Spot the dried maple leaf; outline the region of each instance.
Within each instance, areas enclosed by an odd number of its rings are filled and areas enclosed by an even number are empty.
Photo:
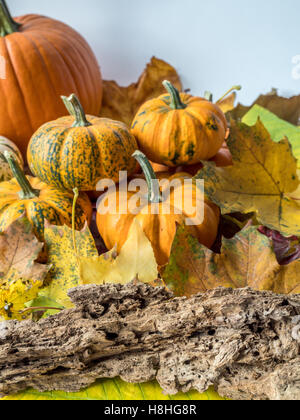
[[[0,286],[9,285],[20,278],[32,281],[43,281],[45,278],[49,270],[49,266],[40,264],[35,262],[39,255],[44,245],[38,241],[35,236],[31,225],[25,217],[22,217],[12,224],[11,224],[7,230],[0,234]]]
[[[83,284],[94,284],[115,283],[126,284],[136,279],[142,282],[151,283],[155,281],[158,277],[158,269],[152,245],[144,233],[142,228],[138,220],[134,219],[128,235],[128,238],[121,250],[118,256],[114,249],[105,255],[89,258],[79,257],[80,271],[81,280]]]
[[[101,112],[101,117],[111,118],[112,119],[121,121],[130,126],[135,115],[141,105],[148,100],[163,94],[165,90],[161,83],[165,80],[169,80],[180,90],[182,90],[180,79],[175,69],[170,65],[164,61],[153,57],[141,76],[137,83],[134,83],[127,87],[121,87],[114,81],[104,81],[104,85],[103,102]]]
[[[243,118],[246,113],[255,105],[259,105],[264,108],[272,112],[280,118],[291,123],[295,125],[299,125],[300,119],[300,95],[289,98],[282,97],[277,95],[277,90],[273,89],[269,94],[264,95],[260,95],[258,99],[249,107],[238,104],[236,108],[229,113],[231,117],[237,120]]]
[[[45,299],[49,299],[67,308],[73,306],[67,294],[69,289],[79,286],[81,284],[77,257],[74,249],[73,234],[72,230],[66,226],[48,226],[45,227],[45,240],[47,245],[48,257],[48,261],[51,265],[51,269],[49,274],[50,280],[48,285],[40,291],[39,296]],[[75,232],[76,242],[76,246],[82,257],[90,257],[98,255],[94,240],[87,225],[81,232]]]
[[[241,123],[232,122],[231,132],[228,141],[228,146],[232,154],[234,165],[226,168],[218,168],[212,163],[206,163],[204,167],[196,177],[205,179],[205,191],[212,201],[220,207],[223,214],[238,212],[247,213],[256,213],[258,222],[271,229],[276,230],[286,236],[300,235],[300,202],[290,197],[297,191],[299,184],[299,179],[297,175],[297,162],[292,153],[291,147],[287,139],[277,142],[273,142],[268,132],[260,121],[251,127]]]
[[[31,314],[31,312],[24,312],[25,308],[25,304],[36,298],[38,294],[40,289],[43,285],[43,281],[26,281],[19,279],[9,285],[4,286],[0,288],[0,321],[1,317],[7,320],[14,319],[21,321]]]
[[[279,266],[270,242],[266,236],[259,233],[256,227],[248,227],[243,230],[232,239],[224,239],[221,254],[216,254],[198,243],[198,241],[187,233],[183,226],[179,226],[175,239],[170,260],[163,273],[163,278],[167,285],[174,291],[177,296],[190,296],[196,293],[202,292],[219,287],[243,288],[248,286],[260,291],[267,290],[282,294],[300,293],[300,281],[299,277],[300,261],[294,262],[287,266]]]

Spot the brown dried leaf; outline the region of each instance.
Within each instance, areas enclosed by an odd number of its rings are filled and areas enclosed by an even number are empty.
[[[190,296],[196,293],[202,292],[219,287],[243,288],[248,286],[260,291],[265,290],[281,294],[300,293],[300,281],[299,277],[300,261],[294,262],[287,266],[279,266],[272,245],[267,237],[259,233],[256,227],[248,227],[243,230],[232,239],[224,239],[221,254],[216,254],[198,243],[198,241],[187,233],[184,227],[179,226],[172,250],[170,261],[163,274],[163,278],[167,285],[178,296]]]
[[[174,68],[164,61],[153,57],[141,76],[137,83],[134,83],[127,87],[121,87],[114,81],[104,81],[104,90],[103,103],[101,113],[101,117],[108,118],[121,121],[130,126],[135,115],[141,105],[148,100],[158,96],[165,92],[162,82],[167,79],[171,82],[180,90],[182,90],[182,85],[179,76]]]
[[[294,96],[290,98],[285,98],[278,95],[276,90],[272,90],[269,94],[264,95],[260,95],[258,99],[249,107],[238,104],[236,108],[230,112],[231,117],[236,120],[240,119],[256,104],[272,112],[280,118],[291,123],[295,125],[300,125],[300,96]]]
[[[35,262],[39,255],[44,245],[38,241],[35,236],[31,225],[24,216],[13,223],[5,232],[0,234],[0,286],[4,286],[12,283],[20,279],[33,281],[34,282],[43,281],[48,273],[49,266],[39,264]]]

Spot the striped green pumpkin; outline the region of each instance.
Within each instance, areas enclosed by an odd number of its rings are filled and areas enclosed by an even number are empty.
[[[5,151],[5,156],[15,177],[9,181],[0,183],[0,232],[5,231],[12,223],[23,215],[25,215],[34,228],[35,235],[42,243],[44,240],[44,226],[46,221],[54,225],[68,225],[70,228],[72,224],[72,213],[74,193],[67,191],[63,191],[48,185],[36,178],[25,175],[12,155]],[[75,217],[75,229],[80,230],[84,227],[85,223],[91,221],[92,213],[92,206],[86,194],[81,194],[77,202]]]
[[[119,171],[127,171],[130,176],[136,171],[136,163],[132,155],[137,148],[136,140],[125,124],[112,120],[85,115],[78,99],[74,94],[70,98],[62,97],[66,107],[71,115],[43,125],[33,136],[28,147],[28,163],[33,174],[49,185],[68,190],[76,188],[81,191],[89,191],[96,190],[97,184],[101,179],[110,179],[117,182],[119,178]]]

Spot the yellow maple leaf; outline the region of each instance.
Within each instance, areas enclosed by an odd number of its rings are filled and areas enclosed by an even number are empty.
[[[144,233],[142,228],[138,220],[134,219],[129,232],[128,238],[121,250],[119,256],[114,249],[105,255],[88,258],[79,256],[80,276],[83,284],[94,284],[115,283],[126,284],[136,279],[142,282],[151,283],[155,281],[158,277],[158,269],[152,245]]]
[[[216,103],[221,109],[225,115],[228,111],[232,111],[235,107],[235,103],[237,96],[236,90],[237,92],[243,88],[240,86],[234,86],[219,99]]]
[[[257,213],[257,220],[262,224],[287,236],[300,235],[300,201],[293,199],[293,194],[297,192],[299,185],[299,179],[297,173],[297,161],[294,157],[288,140],[284,139],[278,143],[273,142],[268,132],[258,119],[257,125],[250,127],[241,123],[232,122],[231,133],[228,142],[228,146],[232,154],[234,165],[226,168],[218,168],[212,163],[206,163],[204,168],[196,177],[205,179],[205,191],[212,201],[220,207],[223,214],[237,212],[250,213]]]
[[[293,294],[300,293],[300,281],[299,277],[300,267],[300,259],[286,266],[279,266],[270,241],[266,236],[259,233],[256,227],[251,226],[244,229],[232,239],[224,239],[220,255],[199,244],[197,240],[188,234],[183,226],[179,226],[173,246],[170,261],[163,274],[163,278],[167,285],[174,291],[177,296],[190,296],[197,293],[220,287],[242,288],[247,287],[262,291],[272,291],[279,294]]]
[[[32,282],[19,279],[13,283],[8,286],[0,288],[0,318],[3,318],[7,320],[14,319],[21,321],[27,317],[26,312],[22,312],[25,310],[25,304],[36,298],[40,289],[43,285],[43,281],[36,281]],[[30,315],[30,310],[27,314]]]
[[[72,307],[73,305],[67,294],[69,289],[79,286],[81,284],[79,270],[78,261],[74,247],[74,237],[75,235],[76,246],[82,257],[87,257],[98,256],[97,249],[92,235],[87,225],[81,232],[73,232],[68,226],[57,226],[47,225],[45,228],[45,240],[47,245],[48,257],[48,261],[51,266],[49,276],[51,280],[47,286],[40,291],[40,297],[46,299],[54,301],[66,308]]]

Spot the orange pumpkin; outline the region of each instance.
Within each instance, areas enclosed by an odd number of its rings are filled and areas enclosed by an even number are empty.
[[[217,167],[225,167],[232,166],[233,164],[232,156],[230,151],[228,148],[226,143],[224,143],[222,147],[214,158],[210,159],[210,161],[215,162],[215,163]],[[198,164],[187,166],[182,166],[176,169],[177,172],[181,172],[183,171],[188,173],[193,176],[194,176],[203,168],[203,164],[202,163],[198,163]]]
[[[78,95],[86,111],[93,115],[97,115],[100,111],[102,99],[102,80],[99,66],[91,49],[85,40],[75,31],[64,23],[40,15],[26,15],[13,20],[4,0],[0,0],[0,57],[5,64],[5,79],[1,78],[0,133],[15,142],[25,158],[27,145],[33,133],[44,123],[55,119],[65,114],[65,109],[60,99],[60,95],[70,94],[74,92]]]
[[[164,85],[168,93],[145,103],[139,110],[134,120],[132,127],[132,133],[136,138],[142,152],[153,162],[171,167],[177,167],[181,165],[193,165],[202,160],[208,160],[216,155],[223,143],[225,139],[227,131],[227,122],[224,114],[218,106],[205,99],[191,96],[185,93],[180,94],[176,88],[169,82],[165,80]]]
[[[194,177],[203,167],[203,163],[199,163],[194,165],[184,166],[180,166],[177,168],[172,168],[162,165],[157,164],[150,162],[154,172],[168,172],[171,174],[185,172]],[[232,166],[233,162],[231,152],[230,152],[226,143],[224,143],[222,147],[218,152],[216,156],[209,160],[216,163],[217,167],[225,167]],[[140,165],[136,173],[139,174],[143,172]]]
[[[132,204],[134,193],[117,190],[116,200],[110,200],[110,196],[113,192],[108,193],[103,199],[102,204],[107,212],[102,212],[98,206],[97,215],[97,223],[98,229],[108,249],[112,249],[117,244],[119,252],[126,240],[133,220],[137,218],[153,247],[158,265],[162,266],[168,263],[173,242],[176,232],[176,223],[183,224],[189,218],[194,217],[194,213],[189,211],[185,205],[185,200],[191,199],[194,207],[199,204],[196,184],[191,184],[189,189],[185,195],[178,188],[182,186],[182,183],[185,178],[191,178],[188,174],[181,173],[172,176],[168,173],[162,173],[157,175],[159,180],[166,179],[170,181],[179,180],[179,185],[170,191],[162,187],[160,192],[153,187],[153,180],[157,180],[156,176],[151,165],[143,153],[137,151],[134,155],[137,159],[142,167],[147,181],[149,194],[148,200],[136,207]],[[194,236],[205,246],[211,247],[215,241],[217,235],[220,216],[219,208],[205,198],[204,207],[204,218],[202,222],[196,225],[186,226],[187,230]],[[181,195],[183,205],[181,210],[176,201],[178,197],[178,191]],[[153,203],[157,203],[158,208],[157,215],[150,211]],[[124,203],[127,203],[127,212],[122,208]]]

